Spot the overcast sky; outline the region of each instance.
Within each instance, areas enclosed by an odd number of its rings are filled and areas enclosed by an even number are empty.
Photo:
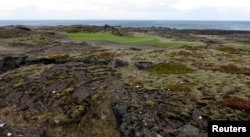
[[[250,21],[250,0],[1,0],[0,5],[0,19],[84,19],[115,19],[158,20],[246,20]]]

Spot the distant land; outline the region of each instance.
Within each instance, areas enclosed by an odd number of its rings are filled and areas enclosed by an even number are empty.
[[[250,21],[202,21],[182,20],[0,20],[0,26],[18,25],[33,26],[48,26],[69,25],[91,25],[102,26],[106,24],[114,26],[133,27],[153,27],[151,26],[158,27],[163,27],[175,29],[209,29],[230,30],[250,30]]]

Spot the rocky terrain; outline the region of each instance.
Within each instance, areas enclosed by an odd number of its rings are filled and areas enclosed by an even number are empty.
[[[16,137],[20,136],[29,137],[91,137],[95,136],[104,137],[185,137],[207,137],[207,121],[212,120],[250,120],[250,33],[246,31],[200,30],[177,30],[165,28],[129,28],[106,26],[86,26],[78,25],[76,26],[39,27],[11,26],[0,28],[0,137],[11,136]],[[73,41],[64,36],[62,32],[84,32],[90,33],[103,31],[122,36],[140,33],[157,36],[164,39],[178,40],[201,43],[200,45],[190,46],[184,45],[180,47],[170,48],[166,47],[157,48],[153,47],[145,48],[141,46],[132,45],[127,48],[117,46],[113,43],[103,42],[95,42]]]

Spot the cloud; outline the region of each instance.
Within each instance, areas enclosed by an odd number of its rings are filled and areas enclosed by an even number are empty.
[[[175,0],[177,1],[170,6],[180,10],[193,10],[201,8],[208,8],[206,7],[214,8],[219,10],[223,9],[225,11],[232,10],[232,9],[237,11],[238,10],[245,12],[249,12],[250,10],[250,1],[248,0],[239,0],[235,1],[231,0]]]
[[[223,0],[21,0],[8,0],[0,2],[0,19],[185,19],[198,19],[200,14],[196,12],[198,11],[201,13],[206,14],[206,16],[213,17],[210,15],[217,15],[214,19],[220,18],[217,16],[221,15],[223,18],[225,14],[229,13],[233,15],[232,17],[228,16],[226,18],[232,18],[240,16],[244,14],[245,19],[250,19],[250,0],[239,0],[235,1]]]

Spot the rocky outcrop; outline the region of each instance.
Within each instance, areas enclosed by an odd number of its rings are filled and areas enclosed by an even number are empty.
[[[126,84],[112,91],[112,108],[117,120],[117,125],[122,137],[163,137],[167,136],[188,137],[198,137],[206,135],[206,120],[203,115],[199,110],[194,110],[192,116],[189,116],[189,114],[184,114],[183,110],[177,106],[170,104],[175,101],[172,99],[172,95],[168,95],[167,91],[159,89],[151,90],[145,90],[142,85],[135,85],[133,86]],[[193,116],[193,119],[189,118]]]
[[[0,72],[3,71],[1,72],[9,70],[14,69],[23,65],[26,65],[27,63],[27,58],[29,57],[25,56],[22,56],[18,57],[6,56],[8,57],[4,57],[1,61],[0,59]]]
[[[19,122],[22,123],[36,123],[37,126],[45,127],[69,125],[79,123],[84,116],[90,111],[92,104],[96,103],[93,99],[99,96],[98,92],[104,90],[111,85],[116,77],[115,70],[107,66],[113,60],[107,59],[101,59],[95,56],[88,57],[75,60],[70,60],[61,64],[45,65],[47,64],[40,64],[45,59],[37,61],[40,63],[36,65],[25,66],[23,71],[22,67],[17,71],[13,70],[11,73],[14,75],[3,75],[0,79],[0,116],[5,111],[9,110],[18,114]],[[29,137],[45,137],[45,130],[32,129],[32,127],[22,128],[17,125],[14,127],[5,124],[0,130],[0,137],[5,136],[9,133],[13,136],[17,136],[21,135]],[[49,60],[44,61],[48,63],[54,63]]]

